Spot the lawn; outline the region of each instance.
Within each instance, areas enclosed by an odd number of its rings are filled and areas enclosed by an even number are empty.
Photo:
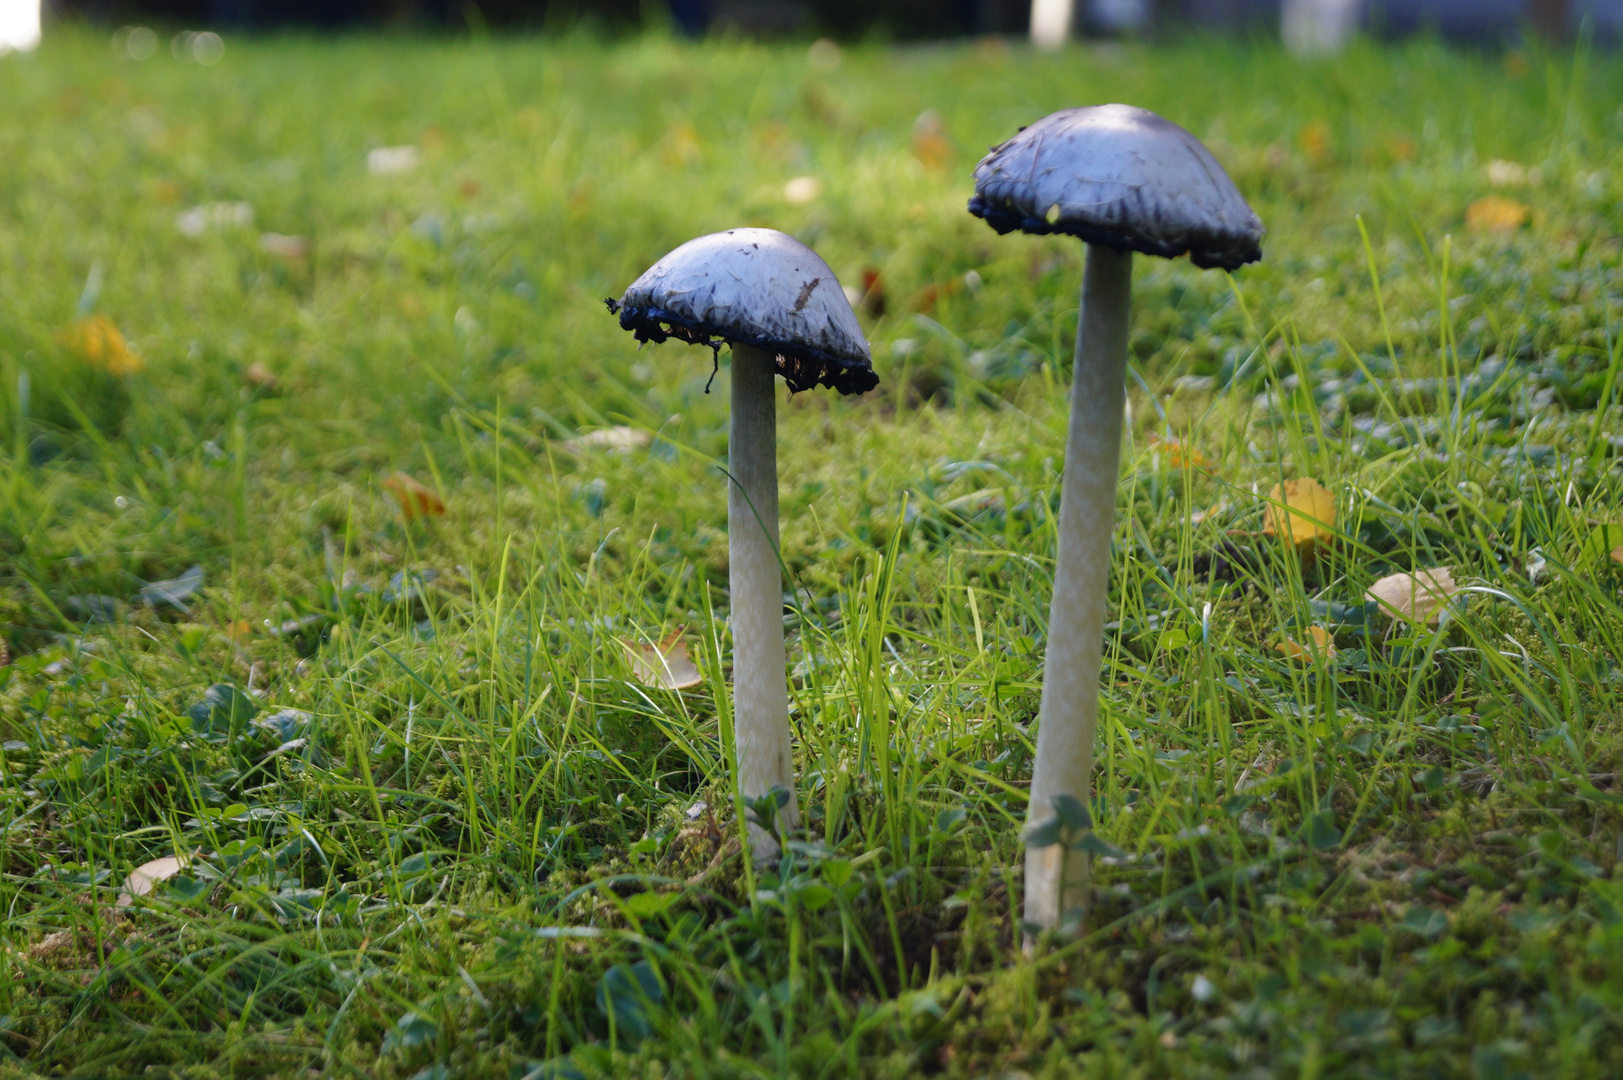
[[[0,58],[0,736],[0,1076],[571,1077],[624,1076],[1617,1076],[1623,1069],[1623,404],[1619,225],[1623,225],[1623,62],[1604,52],[1470,54],[1423,41],[1302,63],[1263,43],[1079,47],[1047,57],[999,42],[894,48],[595,40],[229,39],[217,64],[115,55],[103,33],[66,29],[33,56]],[[1021,950],[1020,875],[1082,249],[1074,239],[999,236],[964,211],[978,154],[1052,109],[1109,100],[1154,108],[1206,140],[1268,226],[1264,261],[1234,274],[1139,258],[1093,815],[1102,845],[1086,919]],[[674,342],[639,350],[601,303],[682,240],[738,224],[777,226],[817,248],[856,295],[882,385],[860,399],[818,390],[780,399],[780,468],[796,765],[807,830],[772,864],[743,860],[727,773],[726,356]],[[1403,618],[1365,597],[1382,577],[1449,568],[1448,602]],[[1288,516],[1314,481],[1335,509],[1325,529]],[[169,855],[185,861],[141,896],[131,870]],[[695,685],[670,690],[649,661],[692,659]]]

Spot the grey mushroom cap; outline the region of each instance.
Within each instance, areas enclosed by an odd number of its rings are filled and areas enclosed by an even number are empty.
[[[975,169],[976,190],[968,209],[1002,234],[1018,229],[1032,234],[1065,233],[1102,246],[1173,258],[1188,253],[1196,266],[1232,269],[1260,259],[1264,227],[1214,156],[1188,131],[1148,110],[1120,104],[1067,109],[1048,115],[992,150]]]
[[[778,372],[796,393],[821,384],[847,394],[862,393],[878,385],[868,343],[837,278],[821,257],[792,237],[768,228],[739,228],[696,238],[668,253],[631,284],[619,300],[605,301],[624,329],[633,332],[639,342],[659,342],[673,338],[718,349],[722,343],[741,342],[775,354]]]

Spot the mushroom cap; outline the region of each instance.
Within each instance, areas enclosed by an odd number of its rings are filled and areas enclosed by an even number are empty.
[[[1018,229],[1031,234],[1067,233],[1094,244],[1172,258],[1187,253],[1197,266],[1233,269],[1261,258],[1262,224],[1213,155],[1188,131],[1148,110],[1119,104],[1061,110],[1046,116],[992,150],[975,168],[976,188],[968,209],[1002,234]]]
[[[764,228],[739,228],[696,238],[668,253],[632,283],[619,300],[605,301],[624,329],[633,332],[639,342],[661,342],[670,337],[718,349],[722,343],[740,342],[775,354],[777,370],[796,393],[822,384],[846,394],[862,393],[878,385],[868,343],[833,270],[814,251],[784,233]]]

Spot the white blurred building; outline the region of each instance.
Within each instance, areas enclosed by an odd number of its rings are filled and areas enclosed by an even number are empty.
[[[41,0],[0,0],[0,54],[12,51],[30,51],[39,44],[41,33]]]

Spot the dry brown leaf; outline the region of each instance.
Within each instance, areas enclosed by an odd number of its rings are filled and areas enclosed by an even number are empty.
[[[276,375],[261,362],[255,361],[244,371],[243,380],[248,386],[263,393],[268,394],[276,392],[279,387],[279,381]]]
[[[261,234],[259,242],[261,250],[271,255],[291,261],[301,260],[309,254],[310,245],[308,240],[302,236],[269,232]]]
[[[653,436],[645,430],[623,425],[618,425],[592,431],[565,441],[561,444],[563,448],[573,453],[583,453],[590,450],[603,450],[611,453],[626,454],[651,445]]]
[[[1197,468],[1209,471],[1213,466],[1212,462],[1197,449],[1176,438],[1150,435],[1149,442],[1152,449],[1165,455],[1172,468]]]
[[[1315,120],[1302,129],[1299,135],[1299,142],[1304,154],[1312,165],[1321,166],[1327,162],[1331,153],[1331,134],[1329,126],[1323,120]]]
[[[1366,592],[1366,598],[1376,602],[1389,615],[1420,623],[1436,621],[1443,606],[1463,588],[1453,580],[1451,567],[1438,567],[1413,573],[1401,572],[1386,576],[1373,584]]]
[[[419,517],[442,516],[447,512],[444,502],[429,488],[405,472],[397,471],[382,482],[384,487],[395,497],[404,518],[409,521]]]
[[[939,171],[946,168],[954,158],[954,149],[940,114],[934,109],[928,109],[919,115],[914,124],[912,146],[914,155],[928,170]]]
[[[879,270],[874,267],[865,267],[862,272],[862,287],[858,304],[866,314],[876,318],[885,314],[887,300],[884,281]]]
[[[1623,565],[1623,544],[1609,551],[1609,556],[1612,561]],[[0,663],[4,663],[1,659]]]
[[[1488,196],[1473,202],[1466,210],[1466,224],[1469,231],[1481,233],[1501,233],[1512,232],[1526,225],[1531,217],[1531,209],[1521,202],[1501,196]]]
[[[1318,543],[1328,543],[1333,540],[1336,515],[1335,498],[1331,491],[1312,478],[1298,478],[1274,486],[1269,495],[1270,503],[1266,509],[1263,533],[1268,536],[1282,536],[1298,547],[1304,547]]]
[[[699,685],[704,679],[692,660],[682,636],[685,627],[678,627],[656,644],[644,642],[633,644],[621,642],[627,652],[633,677],[645,685],[664,689],[679,690]]]
[[[114,376],[125,376],[140,373],[144,368],[144,359],[130,347],[122,334],[110,320],[101,315],[93,315],[79,321],[58,334],[58,341],[88,365]]]
[[[1275,646],[1276,650],[1289,659],[1309,663],[1319,659],[1328,661],[1334,658],[1337,650],[1330,632],[1322,626],[1310,626],[1306,635],[1307,641],[1303,643],[1287,638]]]
[[[177,875],[190,863],[190,857],[181,855],[171,855],[145,863],[131,872],[115,905],[121,908],[131,906],[135,898],[149,895],[156,885]]]

